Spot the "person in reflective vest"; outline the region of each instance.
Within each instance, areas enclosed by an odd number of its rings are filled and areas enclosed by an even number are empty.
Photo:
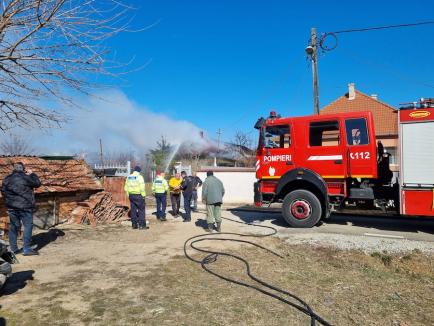
[[[169,190],[169,186],[167,181],[165,179],[165,174],[163,173],[158,173],[157,176],[152,185],[152,191],[156,199],[157,207],[157,218],[161,221],[166,221],[166,215],[165,210],[166,212],[167,198],[167,191]]]
[[[146,194],[145,189],[145,184],[143,176],[140,174],[141,170],[140,166],[136,166],[133,173],[128,176],[125,183],[124,189],[128,196],[130,201],[130,210],[132,225],[133,229],[146,229],[145,212],[145,198]]]

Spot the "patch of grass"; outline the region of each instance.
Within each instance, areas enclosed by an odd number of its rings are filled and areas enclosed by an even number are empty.
[[[371,254],[371,258],[372,257],[380,259],[385,266],[391,266],[393,259],[394,258],[390,255],[385,251],[381,253],[379,252],[374,252]]]
[[[17,313],[7,316],[8,325],[78,324],[107,325],[148,325],[152,326],[169,325],[309,325],[310,319],[297,310],[255,290],[226,282],[207,273],[198,265],[181,256],[177,256],[164,265],[151,269],[144,267],[143,274],[129,272],[128,262],[124,262],[125,269],[119,269],[117,265],[106,262],[98,266],[106,272],[102,274],[79,266],[54,284],[33,284],[32,291],[44,299],[31,301],[26,309],[17,308]],[[411,259],[402,259],[386,252],[378,252],[368,255],[358,251],[343,251],[299,245],[291,247],[278,239],[271,238],[255,241],[268,248],[278,251],[284,258],[280,259],[256,248],[244,247],[228,250],[247,259],[250,263],[252,273],[268,283],[301,297],[319,314],[334,325],[395,325],[403,324],[430,325],[434,320],[434,265],[432,257],[412,252]],[[218,273],[257,286],[261,286],[248,278],[243,264],[227,257],[221,256],[208,267]],[[112,276],[101,284],[101,277]],[[71,297],[78,301],[75,307]]]
[[[406,261],[408,261],[412,259],[412,255],[411,254],[407,254],[403,256],[402,255],[401,260]]]
[[[66,309],[61,306],[61,302],[54,302],[54,303],[50,305],[50,309],[49,320],[56,320],[61,322],[64,321],[68,320],[68,317],[70,317],[72,313],[72,311]]]

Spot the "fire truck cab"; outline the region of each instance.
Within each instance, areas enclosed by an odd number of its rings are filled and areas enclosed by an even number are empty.
[[[372,112],[358,112],[330,115],[319,115],[289,118],[283,118],[272,111],[267,119],[260,118],[254,127],[260,132],[256,164],[255,203],[258,207],[278,202],[282,203],[282,215],[289,225],[296,227],[311,227],[317,224],[321,218],[327,218],[332,211],[343,211],[347,209],[370,210],[396,215],[402,211],[401,196],[405,188],[412,187],[413,191],[405,195],[414,198],[414,191],[429,190],[426,199],[433,203],[434,180],[424,183],[400,183],[389,168],[389,153],[385,152],[381,143],[376,141]],[[434,172],[434,146],[428,149],[430,159],[421,163],[425,170],[430,169]],[[430,132],[434,135],[434,109],[429,108],[424,111],[430,112],[431,122],[422,129],[425,136]],[[409,126],[402,127],[403,123],[410,124],[429,121],[412,119],[400,123],[400,142],[403,146],[403,130],[408,133]],[[405,161],[401,166],[407,167],[413,172],[415,167],[421,170],[421,166],[409,167]],[[420,126],[411,128],[412,132],[420,130]],[[421,177],[418,173],[418,177],[414,181],[420,182]],[[414,157],[414,148],[409,150]],[[434,215],[432,210],[426,213]],[[418,162],[415,158],[411,164]]]

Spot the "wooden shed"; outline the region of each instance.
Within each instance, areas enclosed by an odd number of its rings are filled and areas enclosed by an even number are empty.
[[[95,176],[91,168],[87,165],[85,161],[66,157],[57,158],[53,157],[47,158],[23,156],[0,156],[0,184],[2,184],[3,179],[13,171],[13,163],[22,162],[26,168],[31,170],[38,175],[43,185],[35,190],[36,208],[34,215],[34,223],[37,227],[44,228],[50,227],[68,219],[73,209],[77,207],[78,203],[87,199],[93,194],[103,190],[101,183]],[[9,221],[4,201],[0,194],[0,229],[7,230]]]

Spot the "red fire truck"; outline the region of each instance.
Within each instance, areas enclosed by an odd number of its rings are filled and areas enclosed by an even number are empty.
[[[335,211],[345,212],[357,210],[371,213],[375,212],[390,215],[399,214],[411,216],[434,216],[434,99],[422,99],[419,103],[399,110],[399,155],[400,159],[399,172],[394,175],[389,166],[390,153],[385,152],[382,142],[376,142],[373,116],[371,112],[357,112],[340,114],[282,118],[273,111],[268,118],[260,118],[254,127],[259,130],[260,134],[256,165],[255,202],[256,206],[269,206],[273,203],[282,203],[282,214],[287,223],[294,227],[312,227]]]

